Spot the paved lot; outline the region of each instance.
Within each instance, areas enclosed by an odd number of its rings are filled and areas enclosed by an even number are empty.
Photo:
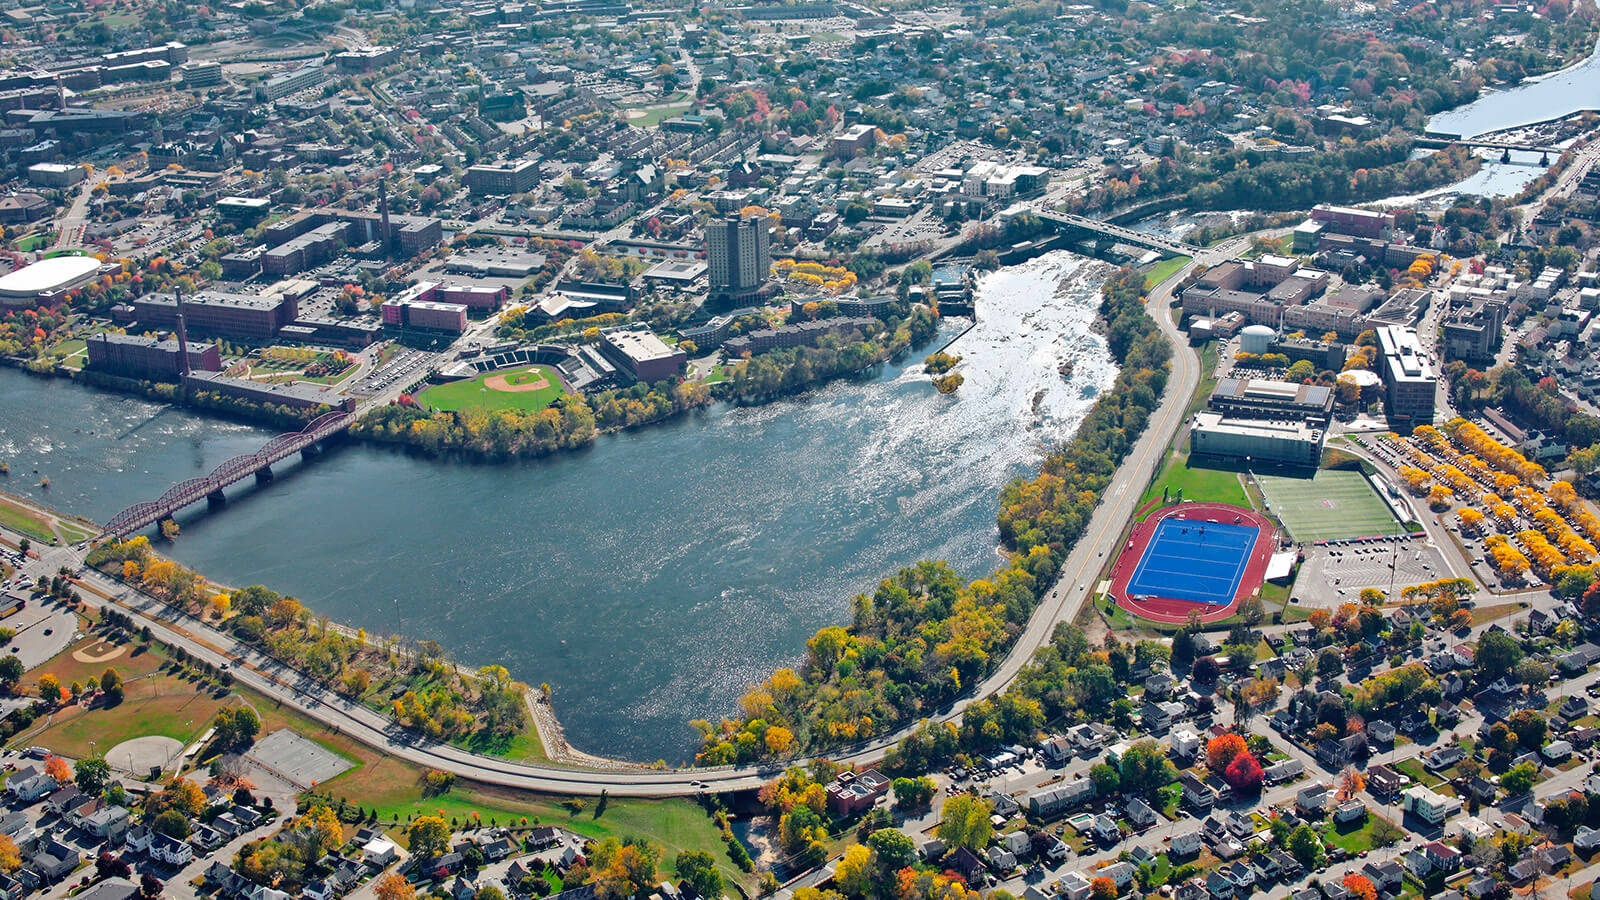
[[[352,767],[349,762],[311,740],[285,728],[271,733],[256,743],[243,757],[248,761],[264,769],[271,774],[304,790],[333,778]]]
[[[31,669],[42,664],[68,648],[72,642],[78,624],[75,614],[51,604],[31,602],[16,614],[1,621],[0,625],[17,632],[4,651],[16,655],[21,661],[25,669]]]
[[[1352,545],[1308,546],[1291,594],[1308,607],[1333,607],[1345,602],[1356,601],[1362,588],[1374,587],[1387,592],[1445,577],[1449,574],[1440,550],[1421,538]]]

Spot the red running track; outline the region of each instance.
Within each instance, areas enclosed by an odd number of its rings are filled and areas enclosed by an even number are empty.
[[[1181,503],[1158,510],[1136,526],[1113,568],[1110,591],[1119,606],[1138,617],[1166,624],[1184,624],[1192,612],[1199,612],[1201,621],[1209,623],[1232,616],[1241,601],[1255,594],[1263,583],[1269,561],[1276,544],[1276,530],[1267,518],[1249,509],[1214,503]],[[1148,549],[1159,522],[1168,518],[1232,523],[1236,516],[1240,525],[1254,525],[1258,534],[1233,600],[1225,606],[1161,597],[1130,598],[1127,588],[1135,571]]]

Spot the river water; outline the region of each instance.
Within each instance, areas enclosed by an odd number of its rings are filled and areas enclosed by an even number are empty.
[[[1542,77],[1531,79],[1509,89],[1484,93],[1471,103],[1435,115],[1426,123],[1429,132],[1472,137],[1564,117],[1580,111],[1600,109],[1600,41],[1594,53],[1582,62]]]
[[[687,721],[730,713],[741,690],[777,665],[797,661],[815,628],[848,620],[849,599],[904,563],[942,557],[970,576],[995,567],[997,490],[1009,478],[1032,470],[1047,445],[1065,439],[1116,372],[1103,341],[1091,331],[1104,264],[1055,253],[984,277],[978,291],[979,323],[954,343],[966,381],[955,397],[939,396],[921,372],[921,350],[865,381],[833,384],[789,401],[748,409],[721,407],[672,423],[602,438],[589,450],[543,460],[493,465],[434,461],[362,444],[339,447],[311,464],[285,463],[267,488],[248,482],[230,490],[227,510],[211,514],[202,503],[179,514],[182,533],[167,553],[226,585],[261,583],[300,597],[317,613],[378,633],[436,640],[470,664],[501,663],[528,683],[549,682],[571,742],[585,750],[642,760],[686,760],[695,742]],[[14,473],[0,486],[98,520],[264,442],[268,432],[0,368],[0,453]],[[1064,358],[1075,362],[1067,380],[1057,370]],[[952,319],[944,329],[953,336],[965,322]]]

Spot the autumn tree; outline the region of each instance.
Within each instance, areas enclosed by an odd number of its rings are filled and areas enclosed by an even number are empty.
[[[1091,900],[1116,900],[1119,893],[1115,883],[1110,877],[1100,876],[1093,879],[1091,883]]]
[[[71,766],[65,759],[52,754],[45,759],[45,773],[59,783],[65,784],[73,780],[73,774]]]
[[[855,898],[865,897],[872,886],[873,864],[871,850],[862,844],[854,844],[846,849],[840,861],[835,865],[834,884],[844,896]]]
[[[311,848],[310,856],[314,859],[321,857],[325,852],[336,849],[343,844],[343,828],[336,814],[326,805],[319,804],[312,807],[302,819],[300,825],[305,832]]]
[[[1345,876],[1341,883],[1349,891],[1356,900],[1377,900],[1377,890],[1372,881],[1363,875],[1352,873]]]
[[[447,846],[451,831],[449,825],[441,816],[420,816],[412,822],[408,833],[409,839],[409,849],[412,855],[422,859],[429,859],[443,852]]]
[[[10,874],[20,868],[22,862],[19,848],[9,836],[0,833],[0,873]]]
[[[1252,753],[1245,751],[1235,756],[1223,772],[1223,777],[1236,791],[1249,792],[1259,789],[1264,779],[1264,772],[1259,762]]]
[[[937,835],[949,849],[964,848],[973,851],[980,851],[988,845],[992,836],[993,828],[991,821],[992,807],[988,801],[968,794],[957,794],[947,799],[941,809],[941,818],[937,828]]]
[[[1206,758],[1207,766],[1214,775],[1222,776],[1236,756],[1247,751],[1247,744],[1240,735],[1229,732],[1217,736],[1208,741],[1206,748]]]
[[[660,852],[658,848],[646,842],[631,840],[624,842],[614,838],[607,838],[598,844],[589,861],[596,887],[596,896],[604,900],[625,900],[639,894],[644,888],[657,884],[657,870]]]
[[[415,900],[415,891],[411,884],[402,876],[396,872],[389,872],[377,880],[374,885],[374,892],[379,900]]]

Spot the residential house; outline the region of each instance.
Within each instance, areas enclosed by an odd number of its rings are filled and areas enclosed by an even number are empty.
[[[1262,771],[1267,784],[1278,784],[1294,780],[1304,774],[1305,768],[1302,760],[1290,758],[1268,766]]]
[[[1142,799],[1136,797],[1131,799],[1125,804],[1124,811],[1127,820],[1134,826],[1141,829],[1153,826],[1158,822],[1158,814]]]
[[[1320,818],[1325,812],[1329,797],[1327,787],[1319,782],[1310,785],[1297,792],[1295,800],[1295,808],[1298,813],[1308,818]]]
[[[1454,872],[1461,866],[1461,854],[1458,850],[1439,841],[1430,841],[1420,848],[1426,855],[1434,871]]]
[[[1042,819],[1050,819],[1079,806],[1093,799],[1096,793],[1093,782],[1086,778],[1070,781],[1065,781],[1028,795],[1026,799],[1030,815]]]
[[[1557,844],[1551,844],[1536,851],[1536,857],[1541,867],[1545,873],[1553,873],[1560,870],[1574,859],[1572,853],[1565,845]]]
[[[1103,813],[1093,817],[1089,825],[1089,832],[1093,838],[1103,843],[1112,843],[1121,839],[1121,832],[1114,819],[1108,815]]]
[[[1116,862],[1101,869],[1098,876],[1110,878],[1117,887],[1120,893],[1125,891],[1133,882],[1136,872],[1136,868],[1128,862]]]
[[[1402,792],[1402,807],[1405,812],[1412,814],[1434,826],[1441,825],[1450,817],[1460,812],[1462,805],[1460,799],[1440,795],[1420,785],[1415,785]]]
[[[1072,743],[1069,737],[1057,735],[1040,742],[1039,747],[1039,754],[1045,763],[1051,765],[1060,765],[1071,759],[1074,753]]]
[[[1169,843],[1168,848],[1169,858],[1188,859],[1198,855],[1203,848],[1202,833],[1197,830],[1173,835]],[[1596,838],[1600,838],[1600,831],[1595,831]],[[1596,845],[1600,845],[1599,839]]]
[[[111,877],[104,880],[76,895],[78,900],[130,900],[140,891],[133,881],[123,878]]]
[[[1369,767],[1367,771],[1367,789],[1376,796],[1385,796],[1397,793],[1405,786],[1406,778],[1388,765],[1378,764]]]
[[[1069,900],[1087,900],[1091,893],[1092,883],[1090,879],[1080,872],[1074,871],[1061,876],[1060,881],[1062,887],[1061,895]]]
[[[1573,845],[1580,853],[1591,853],[1600,847],[1600,831],[1581,824],[1574,834],[1573,839]]]
[[[1368,812],[1366,805],[1358,799],[1349,799],[1337,805],[1332,816],[1334,823],[1338,825],[1345,825],[1366,820]]]
[[[364,862],[378,869],[386,868],[398,859],[398,847],[391,841],[382,837],[377,837],[367,842],[362,848],[362,858]]]
[[[1314,746],[1314,754],[1318,762],[1325,768],[1331,771],[1337,771],[1350,764],[1351,760],[1348,750],[1342,742],[1333,738],[1323,738]]]
[[[1563,740],[1556,740],[1550,742],[1540,749],[1540,754],[1546,762],[1553,765],[1562,762],[1571,757],[1574,749],[1570,742]]]
[[[1388,746],[1394,742],[1396,735],[1396,727],[1391,723],[1384,720],[1375,720],[1367,724],[1367,734],[1374,742]]]
[[[1397,862],[1391,860],[1380,862],[1368,862],[1361,869],[1362,873],[1368,877],[1380,892],[1387,891],[1398,892],[1402,886],[1404,874],[1402,866]]]
[[[1455,765],[1465,759],[1466,755],[1465,751],[1459,744],[1447,744],[1422,755],[1423,765],[1429,771],[1437,772]]]
[[[150,840],[148,852],[151,858],[172,866],[184,866],[194,858],[194,849],[190,844],[162,833],[154,833]]]
[[[1181,796],[1183,804],[1193,809],[1204,812],[1211,809],[1217,801],[1217,792],[1191,772],[1182,772],[1179,777]]]
[[[1236,888],[1233,882],[1229,879],[1217,868],[1205,874],[1205,883],[1208,895],[1215,900],[1231,900],[1235,895]]]
[[[32,803],[51,794],[60,787],[55,779],[29,766],[25,766],[11,773],[7,779],[3,791],[6,798],[19,803]]]
[[[80,829],[104,841],[116,841],[125,834],[131,822],[128,810],[120,806],[104,804],[98,809],[81,820]]]
[[[1191,760],[1195,758],[1202,744],[1200,737],[1192,730],[1185,728],[1178,728],[1171,733],[1169,741],[1172,756],[1184,760]]]

